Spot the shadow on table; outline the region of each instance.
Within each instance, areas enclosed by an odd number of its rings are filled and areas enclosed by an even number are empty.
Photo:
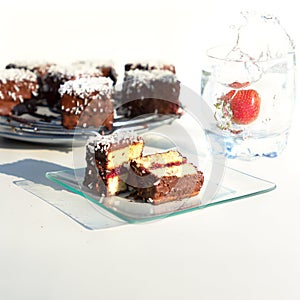
[[[45,185],[51,187],[56,190],[62,190],[62,188],[56,184],[45,177],[45,173],[49,172],[65,170],[70,170],[72,169],[56,164],[41,160],[29,159],[25,159],[11,163],[5,164],[0,165],[0,173],[4,174],[23,178],[36,184],[40,184]]]
[[[0,149],[18,149],[27,150],[25,149],[32,150],[39,150],[43,149],[59,151],[68,153],[68,152],[72,151],[72,147],[70,146],[65,146],[50,144],[40,144],[24,141],[19,141],[7,138],[1,137],[0,138]]]
[[[48,172],[53,172],[65,170],[72,171],[72,169],[53,163],[50,163],[45,161],[32,159],[25,159],[16,162],[0,165],[0,173],[23,178],[14,182],[15,185],[33,194],[57,209],[87,229],[93,230],[96,229],[102,229],[114,227],[127,224],[128,223],[120,219],[96,205],[92,205],[90,201],[87,201],[84,197],[62,187],[46,178],[45,175]]]

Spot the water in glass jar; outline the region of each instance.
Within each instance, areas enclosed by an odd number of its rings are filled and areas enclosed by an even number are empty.
[[[294,44],[276,17],[255,14],[243,13],[247,24],[237,28],[237,37],[235,45],[223,45],[212,48],[207,51],[207,67],[202,71],[201,88],[201,94],[203,98],[210,106],[214,116],[207,129],[208,134],[215,140],[224,145],[226,157],[249,159],[262,156],[275,157],[282,152],[286,145],[293,111],[295,96],[295,57]]]

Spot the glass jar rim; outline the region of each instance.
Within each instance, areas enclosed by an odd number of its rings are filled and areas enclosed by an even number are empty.
[[[231,45],[218,45],[207,49],[206,52],[207,57],[217,60],[224,61],[240,63],[251,62],[258,62],[256,63],[263,62],[274,61],[282,59],[290,55],[295,55],[295,50],[294,48],[287,52],[276,57],[272,57],[263,59],[256,59],[252,58],[249,56],[242,58],[238,59],[226,58],[226,56],[236,48]],[[214,51],[217,52],[218,50],[222,50],[224,52],[220,53],[214,53]]]

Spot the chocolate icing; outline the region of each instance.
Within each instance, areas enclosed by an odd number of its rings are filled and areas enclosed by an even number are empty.
[[[4,115],[8,116],[12,114],[14,109],[15,112],[26,109],[30,109],[31,105],[29,103],[27,108],[26,106],[22,106],[24,107],[13,109],[18,105],[26,102],[34,96],[32,95],[36,95],[38,86],[37,81],[36,75],[29,71],[17,69],[13,70],[6,69],[1,71],[0,74],[0,115]]]
[[[48,71],[51,66],[55,65],[54,63],[44,62],[20,62],[16,63],[11,63],[9,64],[4,68],[9,69],[21,69],[28,70],[36,74],[37,78],[38,88],[37,93],[34,97],[35,99],[40,100],[45,100],[46,95],[44,93],[44,85],[46,84],[43,79],[46,75]]]
[[[165,66],[165,69],[152,68],[147,65],[146,66],[140,65],[133,66],[130,64],[125,67],[126,71],[124,81],[122,88],[122,98],[117,111],[125,115],[127,117],[135,117],[146,114],[153,114],[153,113],[166,115],[170,114],[174,114],[176,115],[180,113],[180,103],[179,99],[180,89],[180,82],[176,79],[175,72],[170,71],[169,69],[173,70],[171,66]]]
[[[175,66],[170,64],[160,63],[162,64],[156,63],[148,63],[139,62],[135,63],[127,63],[124,68],[125,70],[125,72],[132,70],[143,70],[147,71],[156,69],[159,70],[166,70],[170,71],[175,74],[176,73]]]
[[[62,125],[68,129],[73,129],[77,126],[86,128],[87,127],[93,127],[97,128],[104,127],[111,131],[113,125],[114,111],[112,100],[111,81],[102,77],[92,77],[90,78],[84,78],[68,81],[64,84],[60,86],[59,91],[62,97],[61,99]]]
[[[198,194],[202,186],[204,181],[204,177],[202,172],[198,170],[197,174],[190,175],[186,175],[179,178],[175,176],[167,177],[160,178],[159,184],[155,185],[153,184],[150,188],[145,188],[137,189],[138,196],[144,199],[148,202],[150,202],[156,205],[167,202],[181,199],[194,196]],[[157,182],[158,178],[153,178],[153,183]]]
[[[198,194],[204,182],[204,177],[202,172],[197,170],[197,168],[192,164],[187,162],[187,159],[181,155],[178,151],[169,151],[167,152],[149,155],[144,158],[136,159],[131,161],[128,177],[128,184],[134,188],[138,197],[146,201],[156,205],[162,203],[194,196]]]
[[[23,102],[25,103],[20,103],[13,107],[12,110],[11,109],[13,115],[19,116],[23,114],[32,114],[37,111],[36,101],[32,99],[30,100]]]

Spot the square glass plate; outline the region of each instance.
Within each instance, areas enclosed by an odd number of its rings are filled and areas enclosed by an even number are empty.
[[[104,217],[112,223],[108,227],[125,223],[134,223],[153,220],[187,212],[252,196],[271,191],[277,186],[273,183],[227,167],[225,167],[222,182],[215,182],[215,193],[209,201],[203,201],[205,191],[200,191],[199,195],[191,198],[180,200],[158,205],[133,201],[127,198],[128,194],[124,193],[118,196],[100,198],[86,190],[80,188],[84,175],[84,169],[70,170],[46,173],[46,177],[52,181],[60,185],[63,189],[64,195],[58,193],[55,197],[58,197],[53,205],[63,211],[69,216],[73,206],[77,206],[80,203],[86,207],[90,206],[99,213],[99,216]],[[82,215],[86,214],[86,209],[80,210],[71,213],[71,217],[83,224]],[[72,191],[67,197],[66,190]],[[85,223],[86,227],[92,228]]]

